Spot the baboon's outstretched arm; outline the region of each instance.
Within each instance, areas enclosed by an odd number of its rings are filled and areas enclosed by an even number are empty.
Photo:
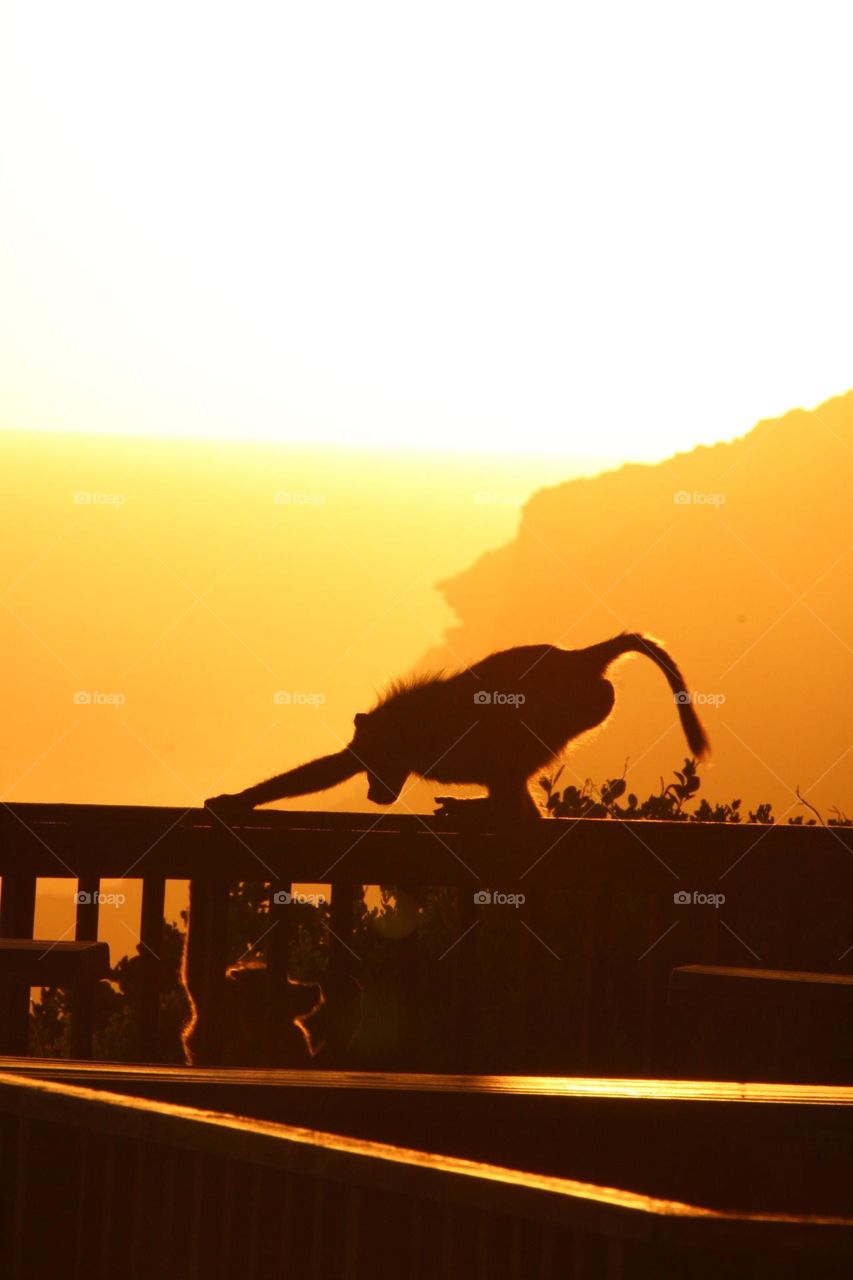
[[[362,771],[364,767],[348,748],[337,753],[322,757],[266,780],[239,793],[222,795],[206,800],[205,806],[216,812],[243,810],[280,799],[312,793],[330,788]]]

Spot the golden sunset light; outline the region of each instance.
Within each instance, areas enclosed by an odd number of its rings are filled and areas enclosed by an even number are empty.
[[[10,6],[1,61],[2,423],[10,428],[519,452],[656,461],[680,450],[741,435],[758,419],[817,404],[850,386],[847,308],[850,274],[846,40],[833,38],[838,9],[751,5],[714,8],[535,5],[522,16],[511,6],[438,4],[423,12],[385,2],[300,6],[251,3],[240,9],[155,1],[138,16],[103,0]]]
[[[851,23],[844,5],[620,3],[349,3],[8,0],[0,20],[0,645],[5,676],[0,744],[0,1280],[424,1279],[841,1280],[853,1273],[853,570],[853,237]]]

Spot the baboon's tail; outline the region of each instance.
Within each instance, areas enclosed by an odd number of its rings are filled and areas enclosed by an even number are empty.
[[[600,659],[600,671],[604,671],[610,663],[623,654],[631,652],[641,653],[652,659],[664,673],[673,692],[684,732],[690,749],[697,758],[702,758],[710,751],[710,743],[696,713],[682,673],[668,653],[652,638],[636,633],[625,632],[608,641],[590,647],[588,653],[595,659]]]

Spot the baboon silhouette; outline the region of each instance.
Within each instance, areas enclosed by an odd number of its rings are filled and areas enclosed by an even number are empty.
[[[232,965],[226,972],[224,1008],[221,1025],[222,1038],[217,1055],[218,1065],[235,1067],[298,1068],[310,1065],[322,1069],[347,1065],[350,1050],[361,1023],[363,992],[358,980],[348,975],[339,981],[305,982],[289,977],[280,1007],[270,1009],[266,967],[260,962]],[[191,1016],[181,1032],[186,1065],[201,1065],[197,1051],[202,1016],[187,986]]]
[[[352,1065],[351,1057],[353,1050],[358,1048],[364,1003],[364,993],[361,983],[351,974],[334,975],[328,971],[323,975],[320,985],[320,999],[307,1014],[296,1018],[297,1025],[302,1029],[315,1067],[325,1069]]]
[[[206,1065],[212,1047],[219,1066],[293,1068],[344,1066],[361,1024],[363,997],[361,984],[352,975],[327,972],[319,982],[303,981],[288,975],[284,984],[270,984],[267,966],[261,961],[239,961],[226,970],[222,1004],[215,1017],[208,1015],[202,993],[205,987],[205,959],[200,948],[190,947],[194,886],[190,885],[190,924],[185,941],[181,965],[181,978],[189,1005],[189,1015],[180,1033],[186,1065]]]
[[[355,715],[353,740],[341,751],[310,762],[236,793],[213,797],[205,803],[214,812],[228,814],[280,799],[324,790],[363,771],[368,775],[368,799],[383,806],[394,803],[411,773],[435,782],[486,786],[490,810],[507,821],[541,816],[528,790],[528,780],[562,753],[572,740],[603,723],[613,708],[616,694],[604,674],[616,659],[631,652],[646,655],[662,670],[673,693],[688,746],[699,759],[708,752],[709,742],[695,711],[682,673],[660,643],[647,635],[623,633],[604,642],[581,649],[565,650],[553,645],[529,645],[498,652],[457,673],[394,682],[372,711]]]
[[[308,1065],[322,1046],[322,1040],[315,1040],[310,1023],[324,1005],[320,984],[301,981],[288,977],[280,1008],[270,1010],[266,967],[259,962],[236,963],[226,971],[221,1021],[218,1027],[217,1064],[223,1066],[256,1067],[296,1067]],[[190,1015],[180,1035],[187,1065],[204,1065],[198,1048],[205,1041],[203,1007],[197,1000],[192,976],[188,971],[185,951],[185,962],[182,976],[190,1007]]]

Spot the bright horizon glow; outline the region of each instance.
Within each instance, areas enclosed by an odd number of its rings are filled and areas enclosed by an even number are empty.
[[[98,0],[35,6],[11,0],[0,57],[0,428],[526,453],[648,461],[747,432],[758,420],[817,403],[853,385],[851,189],[845,160],[851,111],[845,7],[556,5],[491,6],[466,0],[420,10],[376,0],[361,5],[283,6],[251,0],[238,10],[159,0],[136,12]]]

